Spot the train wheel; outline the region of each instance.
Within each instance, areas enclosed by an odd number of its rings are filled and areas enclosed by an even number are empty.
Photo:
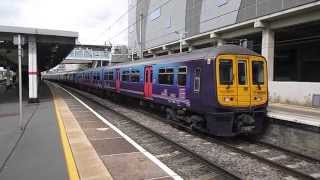
[[[174,110],[170,108],[167,108],[166,111],[166,119],[172,121],[176,119],[176,114]]]
[[[204,129],[202,128],[204,128],[202,124],[204,123],[204,119],[200,116],[196,115],[192,115],[190,118],[191,122],[191,129],[194,131],[200,131]]]

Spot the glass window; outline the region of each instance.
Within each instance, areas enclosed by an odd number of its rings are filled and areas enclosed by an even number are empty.
[[[201,70],[200,68],[196,68],[194,72],[194,92],[200,92],[200,83],[201,77],[200,79],[201,75]]]
[[[178,85],[180,86],[184,86],[186,85],[187,73],[187,67],[179,67],[178,72]]]
[[[233,83],[233,71],[232,60],[221,60],[219,65],[220,75],[220,84],[223,85],[232,85]]]
[[[172,85],[174,80],[174,69],[172,68],[165,68],[167,69],[162,68],[160,69],[159,70],[158,80],[159,84],[170,85]]]
[[[156,9],[151,13],[149,17],[151,21],[152,21],[160,17],[161,15],[161,10],[162,9],[158,8]]]
[[[148,75],[149,71],[145,71],[145,82],[147,83],[148,82],[148,78],[149,74]]]
[[[113,72],[111,71],[109,72],[108,73],[108,80],[113,80],[114,79],[113,74]]]
[[[256,85],[264,84],[264,62],[260,61],[253,61],[252,64],[252,72],[253,70],[252,74],[253,84]]]
[[[132,83],[133,82],[139,82],[140,78],[140,71],[138,70],[132,70],[131,73],[130,78]]]
[[[246,71],[246,61],[243,60],[239,60],[238,63],[238,79],[239,85],[245,85],[247,84],[246,80],[247,82]]]
[[[122,74],[122,81],[129,81],[129,71],[123,71]]]
[[[100,73],[97,73],[96,76],[97,78],[95,79],[100,80]]]
[[[223,5],[227,4],[227,0],[216,0],[216,6],[219,7],[223,6]]]

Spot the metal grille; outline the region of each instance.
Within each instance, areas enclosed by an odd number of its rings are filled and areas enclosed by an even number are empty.
[[[314,94],[312,100],[312,106],[316,107],[320,107],[320,94]]]

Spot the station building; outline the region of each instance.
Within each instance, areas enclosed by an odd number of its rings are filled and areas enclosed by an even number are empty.
[[[128,23],[129,49],[135,54],[146,57],[150,57],[179,52],[179,45],[183,44],[183,51],[191,51],[195,49],[226,44],[236,44],[245,46],[265,56],[268,62],[269,74],[269,94],[271,102],[275,102],[311,106],[320,106],[320,4],[320,0],[138,0],[129,0],[129,18]]]

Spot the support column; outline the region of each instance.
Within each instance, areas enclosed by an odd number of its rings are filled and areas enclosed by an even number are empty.
[[[38,95],[38,76],[37,57],[37,51],[36,40],[35,36],[29,36],[28,39],[28,69],[29,87],[29,103],[37,103],[39,102]]]
[[[7,80],[6,78],[6,83],[7,89],[11,84],[10,78],[11,80],[10,66],[7,66],[6,69],[6,74]]]
[[[226,43],[225,42],[223,39],[219,38],[217,38],[216,42],[217,40],[217,46],[222,46]]]
[[[262,57],[263,55],[266,59],[268,63],[268,75],[269,81],[273,81],[274,79],[274,57],[275,39],[275,35],[274,31],[269,28],[265,28],[262,32]]]

